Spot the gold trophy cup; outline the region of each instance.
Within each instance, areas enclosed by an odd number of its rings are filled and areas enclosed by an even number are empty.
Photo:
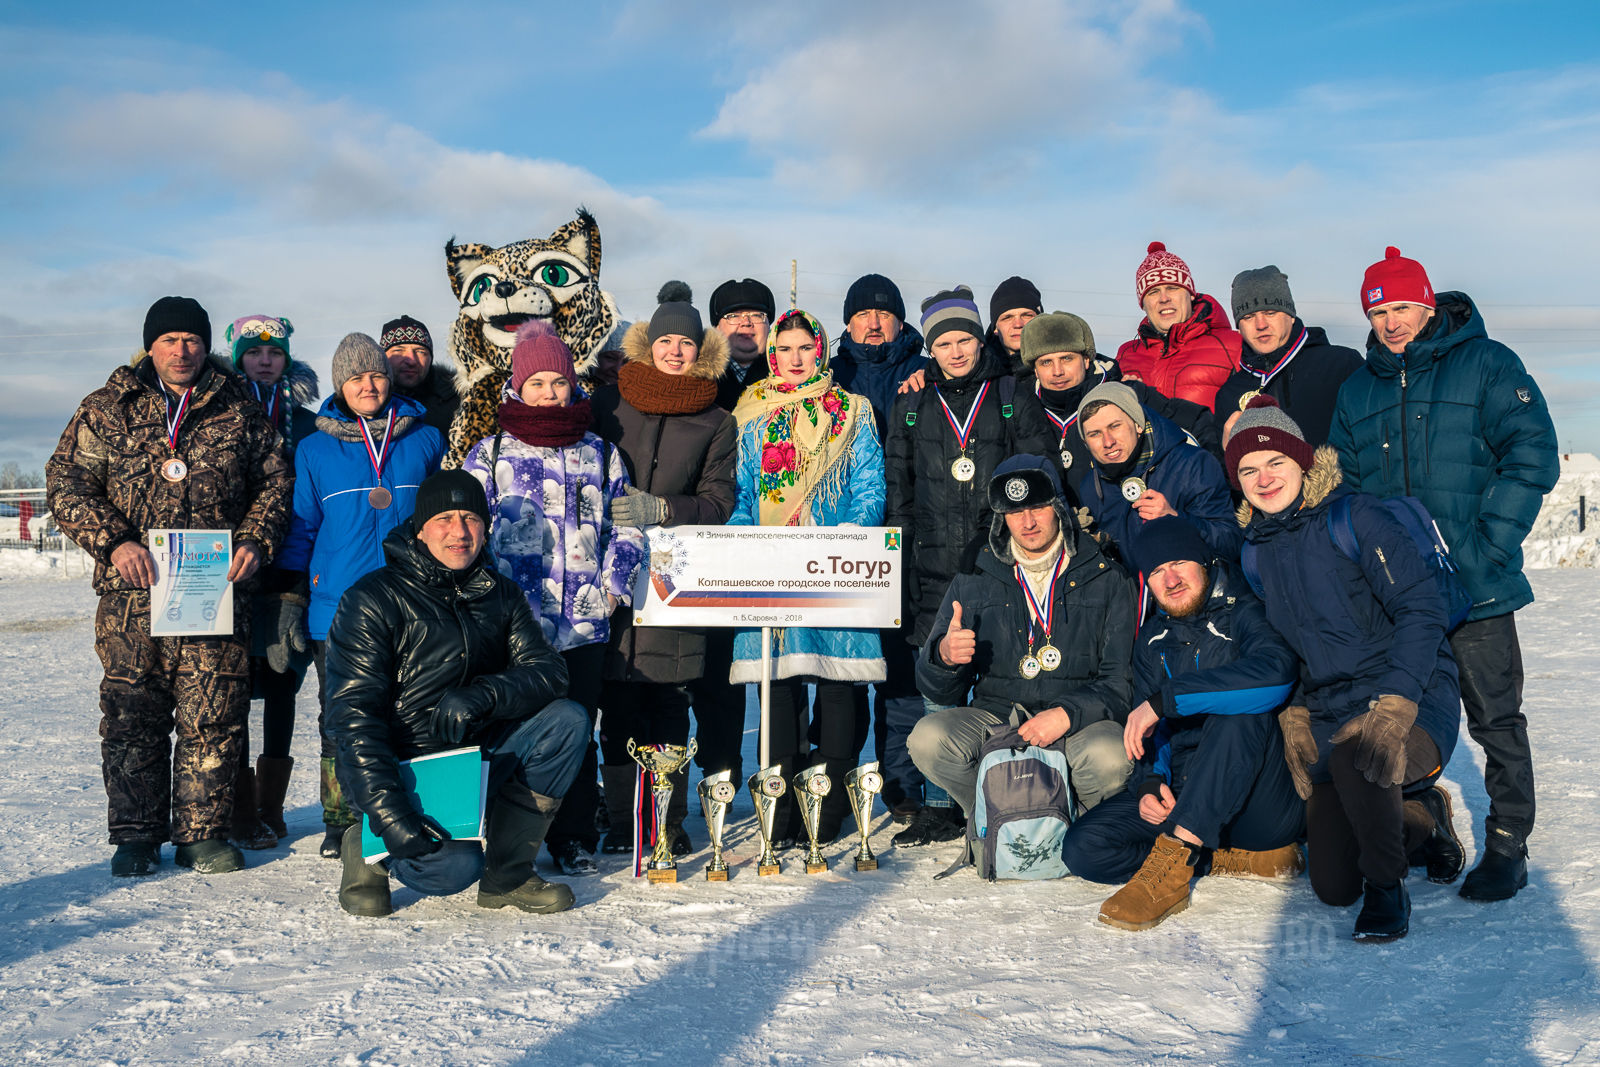
[[[634,740],[630,738],[627,743],[628,754],[650,774],[650,787],[654,800],[654,817],[655,843],[645,872],[649,883],[675,883],[677,879],[677,867],[671,857],[670,844],[666,831],[667,812],[673,788],[671,775],[684,766],[697,750],[697,741],[692,739],[687,746],[666,745],[659,749],[649,745],[636,747]]]
[[[874,799],[884,786],[878,762],[869,762],[849,772],[846,777],[845,786],[861,839],[860,847],[855,858],[855,869],[859,871],[872,871],[878,869],[878,862],[870,848],[869,837]]]
[[[731,771],[722,771],[702,779],[698,786],[703,811],[711,842],[711,859],[706,871],[706,881],[727,881],[729,877],[729,867],[723,856],[723,844],[722,840],[727,812],[738,790],[731,780]]]
[[[826,764],[817,764],[800,772],[793,780],[804,824],[809,840],[809,847],[805,859],[805,869],[808,874],[825,873],[829,867],[821,852],[817,837],[822,800],[832,789],[831,779],[826,775]]]
[[[787,788],[779,766],[773,765],[757,771],[746,780],[756,808],[758,827],[762,841],[762,849],[758,862],[758,875],[764,876],[781,874],[781,866],[773,846],[773,838],[778,802]]]

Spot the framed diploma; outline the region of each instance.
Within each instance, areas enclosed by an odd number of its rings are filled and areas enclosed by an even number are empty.
[[[232,585],[227,578],[232,556],[231,530],[151,530],[149,547],[155,561],[157,576],[151,591],[151,636],[156,637],[192,637],[230,635],[234,632]]]

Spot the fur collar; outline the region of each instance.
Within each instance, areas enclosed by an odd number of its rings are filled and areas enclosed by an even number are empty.
[[[1330,445],[1325,444],[1317,447],[1314,453],[1312,468],[1305,473],[1302,491],[1302,508],[1315,508],[1343,481],[1338,452]],[[1240,527],[1247,527],[1255,514],[1248,500],[1243,500],[1236,509],[1236,521]]]
[[[704,332],[696,360],[685,372],[684,377],[715,381],[723,375],[730,358],[728,342],[718,330],[711,328]],[[649,325],[648,320],[641,320],[634,323],[625,334],[620,347],[629,362],[654,366],[648,337]]]

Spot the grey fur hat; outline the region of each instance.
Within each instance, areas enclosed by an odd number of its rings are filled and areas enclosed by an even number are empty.
[[[1082,318],[1072,313],[1058,311],[1036,316],[1024,326],[1021,337],[1021,359],[1030,368],[1040,356],[1062,352],[1074,352],[1093,359],[1096,354],[1095,341],[1089,324]]]

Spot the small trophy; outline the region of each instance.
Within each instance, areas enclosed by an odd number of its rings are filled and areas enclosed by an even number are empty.
[[[758,862],[758,875],[764,876],[781,874],[781,867],[773,845],[773,841],[778,801],[787,788],[779,766],[774,765],[759,770],[748,778],[747,784],[756,808],[758,828],[762,839],[762,849]]]
[[[817,764],[797,774],[793,780],[797,795],[796,800],[800,804],[803,821],[809,840],[809,848],[805,857],[806,874],[827,873],[828,865],[820,850],[817,835],[823,798],[831,791],[832,783],[826,773],[826,764]]]
[[[729,867],[723,856],[723,846],[722,839],[727,811],[738,791],[731,781],[731,771],[722,771],[701,780],[698,787],[703,811],[711,842],[711,859],[706,871],[706,881],[727,881],[729,877]]]
[[[687,746],[665,745],[659,748],[649,745],[637,746],[631,737],[627,743],[628,754],[642,767],[650,773],[650,787],[654,800],[654,846],[645,872],[649,883],[676,883],[677,869],[670,852],[671,843],[666,832],[666,823],[673,786],[671,775],[684,766],[697,750],[697,741],[691,740]]]
[[[845,787],[858,828],[861,841],[860,848],[855,858],[855,869],[859,871],[873,871],[878,869],[878,862],[870,848],[869,837],[874,799],[882,790],[883,782],[878,762],[869,762],[849,772],[846,777]]]

